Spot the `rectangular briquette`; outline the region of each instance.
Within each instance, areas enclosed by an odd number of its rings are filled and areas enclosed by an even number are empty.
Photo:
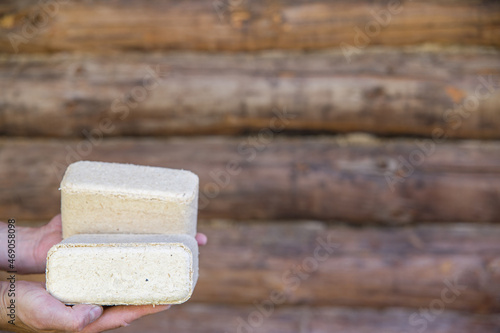
[[[75,234],[118,233],[145,234],[184,234],[195,236],[196,231],[199,177],[190,171],[128,164],[82,161],[71,164],[68,168],[60,185],[61,193],[61,210],[63,225],[63,239]]]
[[[53,246],[48,253],[46,273],[46,288],[54,297],[67,304],[133,305],[148,304],[181,304],[190,298],[198,277],[198,246],[195,238],[187,235],[150,235],[104,234],[92,235],[82,234],[72,236]]]

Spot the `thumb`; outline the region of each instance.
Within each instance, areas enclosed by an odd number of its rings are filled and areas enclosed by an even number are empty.
[[[54,329],[69,332],[79,332],[81,331],[90,324],[98,319],[103,314],[103,309],[101,306],[84,304],[80,304],[72,306],[65,306],[61,303],[61,305],[56,313],[56,307],[54,306],[51,311],[51,315],[46,314],[42,320],[43,326],[37,328],[48,329]]]
[[[68,323],[76,323],[76,331],[80,331],[84,329],[88,325],[95,321],[101,316],[103,312],[103,308],[101,306],[95,305],[82,304],[78,304],[71,307],[68,316],[71,318],[68,318]]]
[[[82,304],[73,306],[67,306],[52,296],[44,289],[42,284],[33,282],[19,281],[18,286],[19,294],[17,302],[19,307],[19,314],[20,318],[24,324],[37,330],[57,330],[69,332],[75,332],[80,331],[100,317],[103,311],[102,307],[95,305]]]

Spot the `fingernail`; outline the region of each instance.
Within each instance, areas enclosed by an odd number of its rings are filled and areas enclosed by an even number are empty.
[[[101,306],[94,306],[90,311],[90,322],[94,322],[96,320],[101,316],[102,312],[103,311]]]
[[[207,243],[207,238],[206,236],[202,234],[198,234],[196,237],[196,238],[200,245],[206,245]]]

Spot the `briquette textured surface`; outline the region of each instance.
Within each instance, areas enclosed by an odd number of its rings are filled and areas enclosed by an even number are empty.
[[[127,164],[81,161],[71,164],[68,168],[61,183],[61,211],[63,223],[63,238],[76,234],[115,233],[148,234],[186,234],[194,236],[196,232],[198,193],[199,180],[195,174],[189,171]]]
[[[171,304],[181,304],[190,298],[198,277],[198,246],[195,238],[187,235],[134,235],[104,234],[94,235],[82,234],[73,236],[52,247],[48,253],[46,275],[46,288],[56,298],[67,304],[77,304],[82,303],[108,305]]]

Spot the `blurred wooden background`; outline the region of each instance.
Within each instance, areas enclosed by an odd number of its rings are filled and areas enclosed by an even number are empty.
[[[104,1],[10,0],[0,2],[0,216],[3,221],[12,216],[25,225],[43,224],[60,211],[58,185],[67,165],[77,160],[100,160],[189,169],[201,176],[199,230],[209,236],[209,244],[201,250],[201,275],[193,299],[164,313],[144,318],[119,332],[351,332],[361,333],[444,332],[498,332],[500,325],[500,127],[500,2],[483,0],[389,1],[267,0]]]

